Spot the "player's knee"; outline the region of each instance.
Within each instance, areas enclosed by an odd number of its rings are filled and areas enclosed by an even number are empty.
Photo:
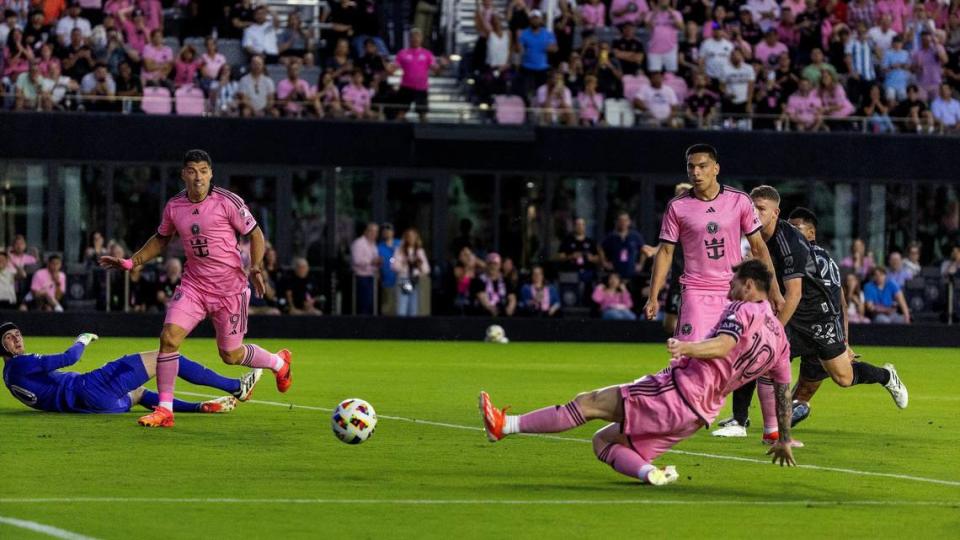
[[[853,372],[845,373],[841,373],[831,372],[830,375],[832,379],[838,386],[843,387],[848,387],[852,386],[853,382]]]
[[[577,395],[574,400],[579,406],[582,412],[586,414],[596,408],[599,391],[589,391],[587,392],[583,392]]]
[[[223,362],[227,364],[234,365],[240,364],[243,359],[242,348],[237,350],[231,351],[219,350],[220,356]]]
[[[170,329],[164,328],[161,333],[160,339],[161,351],[164,352],[172,352],[178,350],[182,340],[182,338]]]

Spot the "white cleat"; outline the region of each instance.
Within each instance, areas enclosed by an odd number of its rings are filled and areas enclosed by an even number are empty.
[[[201,403],[200,412],[210,414],[227,413],[232,411],[237,407],[238,401],[234,396],[222,396],[222,397]]]
[[[729,422],[724,426],[712,432],[711,435],[715,437],[747,437],[747,431],[746,427],[742,426],[735,420]]]
[[[256,368],[247,373],[240,378],[240,389],[232,395],[239,401],[244,402],[248,400],[262,375],[262,369]]]
[[[908,405],[908,391],[906,387],[901,381],[893,364],[888,363],[883,366],[890,374],[890,378],[885,387],[890,394],[898,408],[905,409]]]
[[[674,466],[668,466],[662,469],[656,467],[647,473],[646,482],[655,486],[662,486],[676,482],[678,480],[679,476]]]

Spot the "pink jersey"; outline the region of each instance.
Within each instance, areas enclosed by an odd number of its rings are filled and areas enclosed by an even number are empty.
[[[768,301],[746,302],[735,301],[727,307],[711,337],[721,334],[731,335],[736,341],[736,345],[725,358],[701,360],[684,357],[672,360],[669,369],[680,393],[688,405],[708,424],[714,420],[724,402],[725,396],[749,381],[765,376],[780,384],[789,384],[791,379],[790,360],[790,347],[783,327],[773,313]]]
[[[161,236],[171,236],[176,233],[181,237],[187,260],[181,284],[213,296],[227,296],[236,295],[247,288],[247,277],[238,245],[237,235],[248,235],[258,224],[240,197],[223,188],[212,187],[207,197],[199,203],[191,202],[184,191],[169,200],[164,209],[161,223],[156,232]]]
[[[677,197],[670,201],[664,216],[659,237],[661,241],[682,245],[685,269],[679,281],[686,289],[706,291],[726,292],[733,276],[732,267],[740,263],[742,259],[740,248],[741,236],[755,234],[762,226],[749,196],[743,192],[721,185],[719,194],[712,200],[704,201],[696,198],[692,189],[688,194]]]
[[[401,87],[424,91],[428,89],[430,68],[434,65],[436,61],[432,51],[422,48],[409,48],[403,49],[396,54],[396,63],[403,69],[403,73],[401,81]]]

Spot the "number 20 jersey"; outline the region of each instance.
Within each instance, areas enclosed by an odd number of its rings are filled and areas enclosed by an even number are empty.
[[[790,323],[814,323],[834,320],[841,312],[841,278],[839,268],[827,251],[818,245],[808,242],[798,230],[786,221],[779,220],[775,232],[766,243],[783,293],[784,289],[784,282],[793,279],[802,279],[802,295],[796,310]]]
[[[247,278],[237,240],[237,235],[247,235],[258,225],[242,199],[228,190],[217,187],[211,187],[206,197],[198,203],[191,202],[185,191],[171,198],[165,206],[157,234],[168,237],[176,234],[180,236],[187,259],[182,283],[204,294],[215,296],[229,296],[238,294],[247,288]]]

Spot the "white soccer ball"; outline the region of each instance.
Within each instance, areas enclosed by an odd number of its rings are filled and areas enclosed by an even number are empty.
[[[500,344],[508,343],[509,341],[505,334],[505,330],[499,325],[491,325],[486,329],[485,340],[486,342],[495,343],[502,343]]]
[[[351,398],[343,401],[337,406],[332,415],[332,428],[335,435],[343,442],[349,444],[358,444],[364,442],[373,435],[377,421],[377,416],[373,407],[367,402],[361,399]]]

